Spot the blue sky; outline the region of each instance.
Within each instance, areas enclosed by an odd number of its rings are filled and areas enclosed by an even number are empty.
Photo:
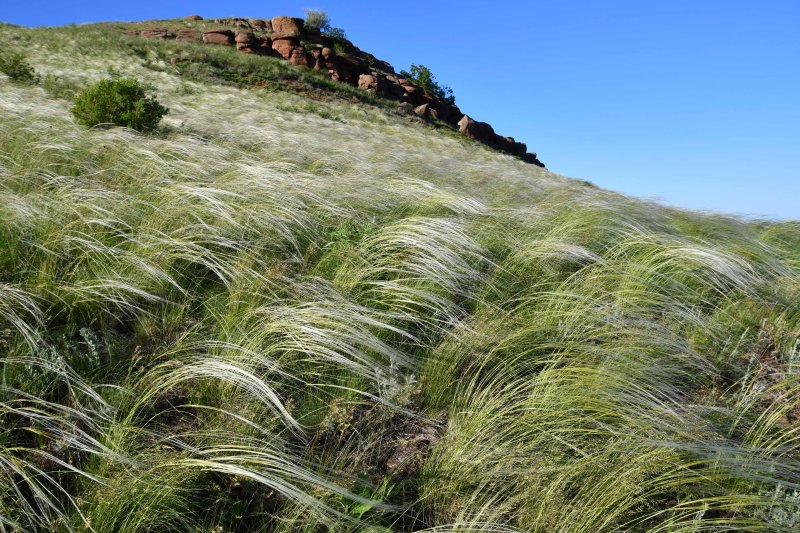
[[[72,2],[0,0],[0,20],[25,25],[48,25],[107,20],[135,20],[179,17],[195,13],[206,17],[302,15],[305,7],[323,8],[357,45],[401,69],[413,62],[427,65],[442,83],[453,88],[460,108],[475,118],[490,122],[498,132],[526,142],[553,171],[588,180],[607,188],[684,207],[774,218],[800,219],[800,0],[693,0],[654,1],[612,0],[506,1],[374,2],[323,0],[296,1],[198,1]]]

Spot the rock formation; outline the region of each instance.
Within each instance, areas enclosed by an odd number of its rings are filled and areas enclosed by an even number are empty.
[[[526,145],[511,138],[499,135],[488,123],[476,121],[463,113],[456,105],[441,100],[410,80],[397,75],[392,66],[357,48],[349,40],[323,35],[317,28],[307,28],[303,19],[284,16],[275,17],[270,20],[253,18],[230,18],[205,20],[196,14],[186,20],[213,24],[213,28],[202,32],[194,26],[173,31],[163,28],[150,28],[139,31],[124,31],[128,36],[162,40],[173,39],[183,42],[201,42],[211,45],[235,46],[239,52],[245,53],[277,56],[294,65],[326,72],[331,79],[356,86],[372,94],[399,101],[401,111],[424,120],[444,122],[464,135],[500,151],[516,156],[529,163],[544,167],[535,153],[528,153]]]

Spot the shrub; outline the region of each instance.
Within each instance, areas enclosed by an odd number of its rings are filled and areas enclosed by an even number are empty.
[[[307,9],[305,10],[306,14],[306,18],[305,23],[306,27],[313,29],[317,29],[324,34],[329,37],[337,39],[347,39],[345,31],[342,28],[332,27],[330,23],[330,17],[325,11],[321,10]]]
[[[110,124],[127,127],[141,131],[155,129],[163,115],[168,114],[168,109],[160,104],[155,98],[146,96],[145,88],[135,79],[120,78],[103,80],[87,88],[79,94],[72,109],[72,113],[80,124],[90,127],[102,124]]]
[[[307,9],[305,10],[306,16],[305,25],[310,28],[319,30],[326,33],[330,28],[330,17],[325,11],[321,10]]]
[[[325,35],[332,38],[339,39],[347,40],[346,32],[342,28],[334,27],[330,27],[324,31]]]
[[[15,81],[32,84],[37,83],[38,77],[33,69],[22,54],[5,52],[0,51],[0,72],[2,72]]]
[[[450,104],[455,104],[455,97],[450,87],[440,85],[436,80],[430,69],[423,65],[412,64],[410,72],[403,70],[400,75],[411,80],[431,94],[443,101]]]

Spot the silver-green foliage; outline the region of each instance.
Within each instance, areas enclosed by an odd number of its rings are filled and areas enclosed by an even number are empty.
[[[65,51],[42,49],[30,59],[46,75],[85,73],[87,84],[104,76],[109,64],[156,85],[171,109],[170,134],[154,138],[128,130],[82,130],[70,120],[67,103],[20,84],[0,94],[0,530],[189,531],[389,530],[464,531],[784,531],[796,527],[800,468],[800,227],[795,223],[757,223],[670,209],[584,186],[499,154],[344,101],[317,103],[341,121],[303,112],[301,96],[206,86],[188,92],[178,78],[110,49],[93,50],[79,29],[53,30],[51,42]]]

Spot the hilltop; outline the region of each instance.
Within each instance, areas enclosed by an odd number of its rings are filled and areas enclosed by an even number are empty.
[[[341,38],[282,31],[297,20],[225,19],[181,20],[40,28],[0,26],[0,51],[18,53],[32,68],[23,81],[0,77],[0,530],[130,532],[376,531],[671,531],[794,531],[800,526],[800,226],[669,208],[564,177],[460,132],[455,111]],[[141,80],[169,111],[155,131],[80,126],[70,111],[83,89],[105,78]]]
[[[148,23],[113,25],[129,37],[181,43],[169,49],[174,53],[169,61],[181,71],[190,69],[192,62],[204,60],[194,54],[192,45],[230,46],[242,53],[283,58],[291,65],[309,68],[327,75],[332,81],[339,81],[363,90],[370,94],[401,102],[397,109],[401,112],[446,125],[469,137],[503,152],[518,156],[527,162],[543,167],[535,153],[528,153],[526,145],[512,138],[497,134],[489,123],[476,121],[463,113],[455,103],[401,74],[397,74],[393,66],[359,49],[343,35],[324,33],[318,28],[306,24],[303,18],[278,16],[271,19],[237,18],[207,19],[194,15],[181,20],[160,21]]]

